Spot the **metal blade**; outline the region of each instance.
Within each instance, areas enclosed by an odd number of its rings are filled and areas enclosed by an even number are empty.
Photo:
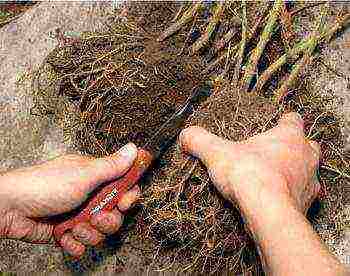
[[[146,143],[144,146],[144,148],[152,153],[155,159],[171,144],[181,131],[185,121],[193,112],[197,108],[200,103],[204,101],[210,96],[212,87],[210,82],[208,82],[203,85],[195,89],[193,93],[186,101],[183,105],[179,107],[175,113],[166,121]]]

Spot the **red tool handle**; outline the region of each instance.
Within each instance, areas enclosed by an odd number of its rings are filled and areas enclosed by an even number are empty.
[[[139,149],[137,157],[133,165],[129,171],[121,178],[111,183],[106,186],[94,196],[88,204],[77,216],[73,217],[66,221],[57,225],[54,230],[54,236],[56,240],[59,244],[63,235],[67,232],[71,230],[79,223],[85,222],[89,222],[92,216],[102,211],[110,211],[115,208],[122,196],[124,194],[134,186],[151,163],[153,159],[152,154],[147,151],[143,149]]]

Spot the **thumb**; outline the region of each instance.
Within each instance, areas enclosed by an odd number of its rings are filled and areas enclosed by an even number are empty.
[[[113,180],[125,174],[129,170],[137,156],[137,148],[134,143],[129,143],[121,148],[119,151],[109,156],[101,158],[91,160],[85,169],[87,170],[87,174],[90,179],[90,183],[94,186],[90,188],[92,189],[102,183]]]
[[[229,144],[225,140],[215,135],[210,133],[203,128],[199,127],[190,127],[185,129],[180,133],[179,140],[180,145],[182,150],[198,158],[208,167],[210,167],[214,165],[218,157],[223,153],[225,148]]]

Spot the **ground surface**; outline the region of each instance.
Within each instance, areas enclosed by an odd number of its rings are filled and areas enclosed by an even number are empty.
[[[345,152],[349,152],[350,148],[350,59],[350,30],[348,28],[341,37],[332,42],[322,53],[322,62],[316,62],[317,67],[310,71],[310,83],[314,86],[314,90],[324,95],[335,95],[337,99],[334,103],[329,102],[337,112],[343,123],[342,130],[345,141]],[[349,200],[350,188],[348,184],[346,189],[338,199],[342,206],[334,216],[334,224],[340,229],[342,233],[340,237],[334,237],[333,231],[328,228],[326,224],[317,224],[315,228],[331,249],[339,258],[342,262],[350,266],[350,204]]]
[[[110,4],[51,3],[41,3],[30,10],[17,20],[3,27],[0,31],[0,58],[1,62],[0,79],[0,171],[25,166],[46,160],[74,149],[68,143],[64,143],[62,130],[50,120],[36,116],[30,114],[33,101],[31,97],[31,73],[35,71],[49,53],[59,43],[53,37],[58,27],[62,33],[66,31],[75,32],[93,30],[100,30],[104,28],[112,8]],[[340,99],[337,106],[339,115],[344,121],[344,135],[350,144],[350,99],[349,95],[350,55],[350,31],[348,30],[343,36],[335,41],[323,51],[324,61],[332,68],[336,70],[337,74],[320,65],[316,70],[310,70],[310,77],[316,89],[321,93],[330,93],[335,95]],[[0,271],[46,271],[50,270],[79,271],[79,264],[68,261],[63,257],[60,250],[51,246],[33,246],[18,242],[3,240],[0,244]],[[92,255],[90,264],[81,270],[106,270],[113,271],[118,269],[118,265],[125,262],[123,255],[128,254],[131,260],[131,270],[147,265],[139,257],[143,252],[131,253],[124,247],[115,253],[115,248],[118,244],[113,243],[108,250],[107,257],[102,258],[100,254]],[[343,227],[343,236],[335,238],[330,231],[321,224],[315,227],[332,250],[337,254],[341,261],[350,266],[350,230],[348,226]],[[336,216],[335,223],[350,222],[350,201]]]

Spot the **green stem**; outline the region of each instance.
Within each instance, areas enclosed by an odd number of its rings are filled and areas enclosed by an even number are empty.
[[[283,7],[283,0],[276,0],[270,13],[265,27],[258,43],[255,49],[253,50],[247,63],[244,76],[242,80],[243,88],[248,89],[249,86],[255,74],[257,69],[257,65],[264,50],[267,44],[270,39],[275,28],[276,22],[281,11]]]
[[[291,13],[288,11],[285,3],[283,3],[283,8],[282,8],[280,20],[281,24],[282,36],[281,36],[283,41],[284,47],[286,51],[290,51],[291,47],[291,44],[295,37],[295,34],[293,30]]]
[[[312,58],[312,55],[321,37],[321,34],[325,33],[326,18],[328,11],[328,5],[325,5],[322,10],[319,23],[312,35],[309,41],[308,46],[303,52],[305,53],[302,58],[294,67],[292,71],[287,79],[276,92],[274,98],[275,102],[281,102],[287,95],[289,91],[294,85],[295,82],[308,64],[309,64]]]
[[[267,68],[260,76],[258,80],[254,89],[255,92],[260,91],[268,80],[270,79],[272,75],[278,71],[284,65],[289,61],[297,59],[300,54],[306,51],[307,48],[309,48],[315,38],[311,35],[308,38],[304,39],[294,46],[290,51],[283,55],[276,61]],[[348,14],[335,22],[329,30],[324,30],[322,34],[317,38],[317,45],[323,41],[327,41],[341,28],[349,23],[350,19],[350,15]]]
[[[201,48],[208,44],[208,43],[221,19],[225,9],[225,5],[224,2],[219,2],[214,14],[210,20],[204,33],[193,45],[192,48],[192,54],[194,54],[198,52]]]
[[[326,29],[322,35],[322,39],[326,41],[327,42],[329,42],[335,33],[340,29],[346,26],[350,23],[350,13],[347,14],[340,18],[338,17],[335,22],[327,32]]]
[[[246,46],[247,34],[247,21],[246,4],[245,0],[242,0],[242,38],[240,43],[240,47],[239,49],[237,62],[234,70],[233,80],[232,78],[233,83],[237,84],[238,85],[239,76],[240,74],[240,70],[243,59],[244,51]]]
[[[193,7],[188,9],[182,16],[180,19],[170,26],[158,37],[157,41],[159,41],[159,42],[164,40],[168,37],[172,35],[178,31],[185,25],[191,21],[192,21],[195,15],[203,6],[204,5],[200,2],[197,2]]]
[[[240,46],[240,43],[237,43],[235,46],[231,47],[230,52],[229,54],[227,49],[226,51],[225,49],[224,53],[219,56],[216,60],[209,64],[205,70],[205,72],[208,72],[212,70],[213,69],[225,59],[230,53],[232,54],[238,50]],[[261,14],[257,20],[254,26],[250,29],[249,30],[247,25],[246,43],[255,35],[257,31],[259,26],[264,22],[264,15],[267,13],[268,9],[268,5]]]
[[[236,28],[231,28],[224,36],[224,37],[217,42],[214,47],[217,52],[223,49],[230,41],[236,34],[238,32]]]
[[[290,60],[294,60],[303,52],[304,52],[307,47],[309,47],[310,42],[310,38],[308,38],[303,40],[296,45],[290,51],[283,55],[276,61],[267,68],[260,76],[254,88],[255,93],[256,92],[261,90],[265,84],[271,77],[277,71]]]

